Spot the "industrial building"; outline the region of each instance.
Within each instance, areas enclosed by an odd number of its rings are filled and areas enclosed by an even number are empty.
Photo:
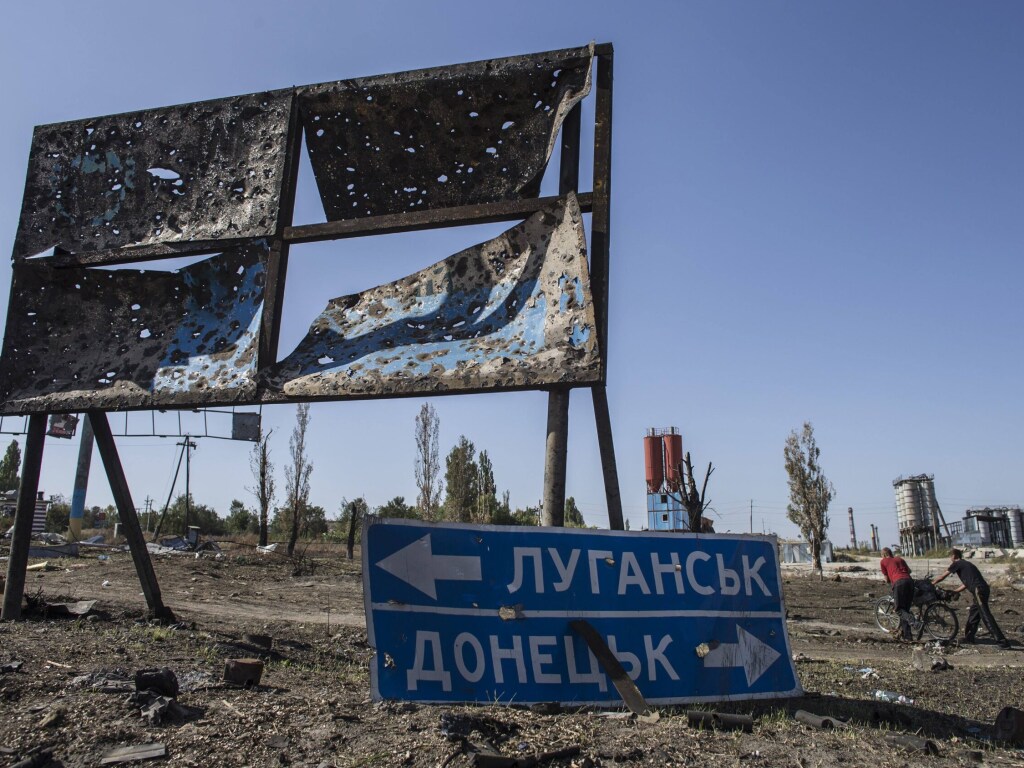
[[[1007,548],[1024,546],[1024,514],[1019,506],[984,507],[968,508],[962,520],[946,523],[934,491],[934,476],[921,474],[909,477],[901,477],[892,482],[895,490],[900,546],[904,553],[918,555],[937,548],[951,546],[962,548],[988,547]]]
[[[1024,546],[1024,514],[1019,506],[969,508],[962,521],[955,521],[949,525],[949,532],[953,545],[961,548],[978,547],[988,547],[1007,548]]]
[[[900,477],[892,482],[895,490],[900,546],[903,552],[917,555],[944,545],[948,535],[945,522],[934,492],[934,476],[922,474],[908,477]]]
[[[676,427],[648,429],[644,441],[644,446],[647,492],[648,529],[660,531],[690,531],[688,514],[683,502],[683,481],[681,469],[683,458],[681,434]]]

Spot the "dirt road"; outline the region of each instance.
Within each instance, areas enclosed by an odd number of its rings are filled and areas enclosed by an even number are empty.
[[[952,668],[937,672],[915,670],[911,646],[897,644],[874,625],[870,601],[888,591],[868,561],[865,571],[827,571],[823,581],[801,566],[783,570],[788,627],[805,696],[795,700],[735,704],[717,709],[754,714],[753,733],[705,731],[688,727],[685,710],[666,709],[654,725],[589,709],[546,713],[504,706],[425,706],[395,702],[371,703],[368,697],[368,664],[373,652],[365,642],[360,565],[331,555],[317,560],[317,568],[298,575],[284,558],[257,556],[247,549],[216,560],[173,555],[154,559],[164,598],[182,623],[170,629],[143,621],[144,603],[128,554],[59,562],[60,570],[29,574],[27,593],[48,601],[97,600],[100,617],[76,620],[47,618],[37,613],[24,622],[0,624],[0,665],[17,658],[22,667],[0,676],[0,768],[39,745],[51,745],[63,766],[93,766],[114,747],[151,742],[163,743],[174,766],[469,766],[463,743],[488,741],[505,754],[520,757],[577,745],[580,753],[549,766],[706,765],[710,766],[961,765],[1022,765],[1024,753],[987,740],[994,716],[1005,705],[1024,708],[1024,650],[1003,651],[985,638],[978,646],[928,649],[928,658],[941,655]],[[191,708],[182,719],[148,725],[125,696],[89,687],[97,672],[132,674],[140,668],[170,666],[185,684],[178,703]],[[261,652],[243,639],[248,632],[274,636],[274,650],[262,653],[267,664],[262,687],[252,690],[221,687],[224,660]],[[1024,591],[997,585],[992,610],[1013,639],[1024,638]],[[936,756],[897,751],[885,739],[888,732],[914,732],[933,740],[941,753]],[[791,719],[797,708],[852,720],[850,728],[832,732],[814,730]],[[877,689],[899,692],[914,704],[889,704],[872,699]],[[1002,584],[999,568],[985,568],[991,581]],[[914,562],[914,571],[923,575],[929,564]]]

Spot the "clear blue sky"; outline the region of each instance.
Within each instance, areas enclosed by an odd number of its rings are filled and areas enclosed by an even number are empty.
[[[1024,5],[1006,2],[645,2],[477,3],[224,2],[11,4],[0,35],[0,92],[6,120],[0,139],[0,243],[13,246],[33,125],[316,82],[603,42],[616,46],[609,392],[624,506],[634,529],[646,521],[641,437],[648,426],[679,426],[696,463],[717,466],[710,485],[719,530],[747,530],[752,499],[755,526],[791,536],[781,447],[789,430],[814,422],[826,472],[836,485],[831,538],[847,543],[846,508],[854,506],[861,540],[874,522],[890,544],[897,534],[891,481],[900,474],[932,473],[944,513],[956,520],[969,505],[1024,504],[1024,354],[1020,294],[1024,279]],[[365,495],[372,506],[399,494],[413,501],[413,421],[421,400],[315,404],[312,409],[312,500],[334,514],[340,498]],[[502,230],[494,226],[296,248],[291,262],[281,350],[290,350],[327,299],[395,279]],[[546,396],[541,393],[436,398],[443,451],[464,434],[492,455],[499,489],[510,489],[514,506],[537,503],[542,489]],[[592,524],[606,524],[604,498],[589,391],[577,390],[572,397],[568,488]],[[250,503],[247,445],[205,440],[194,456],[194,497],[225,513],[233,496]],[[173,440],[123,440],[122,454],[134,498],[166,498],[177,450]],[[78,442],[47,440],[41,489],[70,496]],[[265,410],[281,487],[295,407]],[[299,195],[297,221],[323,219],[309,175]],[[96,456],[88,504],[112,501]],[[5,313],[10,270],[5,259],[0,274]]]

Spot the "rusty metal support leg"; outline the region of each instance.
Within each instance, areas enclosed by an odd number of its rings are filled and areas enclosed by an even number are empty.
[[[21,603],[23,597],[27,563],[44,445],[47,418],[45,414],[33,414],[30,418],[21,473],[21,478],[16,508],[14,528],[11,541],[1,619],[6,620],[16,620],[21,618]]]
[[[147,604],[154,617],[163,620],[173,620],[173,613],[163,605],[160,590],[135,509],[106,414],[100,411],[93,411],[88,414],[93,427],[95,438],[115,501],[123,531],[126,537]]]
[[[558,389],[549,391],[543,505],[543,526],[564,527],[565,495],[567,453],[569,389]]]
[[[606,387],[602,385],[592,387],[593,400],[599,447],[602,464],[609,521],[609,528],[613,530],[624,530],[624,524],[613,439]]]

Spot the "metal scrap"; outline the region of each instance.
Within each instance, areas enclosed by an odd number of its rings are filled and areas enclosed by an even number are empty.
[[[696,728],[723,730],[739,730],[750,733],[753,729],[753,718],[749,715],[690,710],[686,712],[689,726]]]
[[[143,760],[162,757],[166,757],[167,753],[165,745],[161,743],[152,743],[118,748],[108,752],[101,757],[100,765],[104,765]]]
[[[571,629],[581,636],[594,654],[604,671],[608,676],[630,710],[638,716],[648,715],[650,708],[640,691],[610,649],[604,639],[590,623],[581,619],[570,622]]]

